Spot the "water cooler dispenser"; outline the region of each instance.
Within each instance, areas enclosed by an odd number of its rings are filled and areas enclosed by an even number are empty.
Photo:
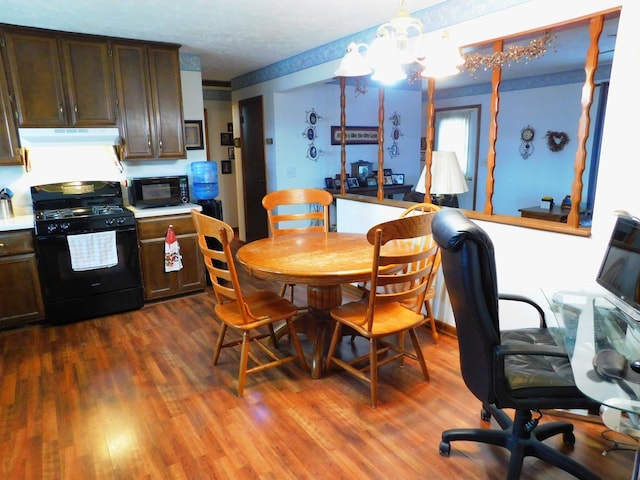
[[[202,206],[202,213],[208,216],[223,220],[222,207],[221,201],[214,198],[219,195],[218,175],[216,162],[203,161],[205,162],[193,162],[191,165],[191,175],[193,187],[193,195],[196,199],[196,203]]]
[[[193,195],[196,199],[196,203],[202,207],[202,214],[223,220],[222,205],[221,201],[215,199],[219,192],[217,165],[214,161],[208,162],[193,162],[191,165],[191,175],[193,187]],[[207,238],[207,243],[210,248],[220,249],[221,245],[217,239]],[[208,274],[206,276],[206,283],[211,286],[211,281]]]

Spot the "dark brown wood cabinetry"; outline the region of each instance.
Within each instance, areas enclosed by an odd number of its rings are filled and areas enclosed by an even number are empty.
[[[137,223],[140,248],[145,300],[154,300],[204,289],[206,285],[204,263],[197,242],[197,237],[192,220],[189,214],[167,216],[138,219]],[[172,225],[180,246],[182,258],[183,269],[175,272],[164,272],[164,254],[166,233],[170,225]]]
[[[186,158],[179,59],[177,48],[124,43],[113,43],[113,57],[119,113],[119,125],[124,142],[123,149],[124,159],[165,159]]]
[[[45,315],[33,242],[33,235],[32,230],[19,230],[0,233],[0,289],[0,328],[17,325],[43,319]]]
[[[15,96],[17,122],[20,127],[101,126],[116,126],[113,80],[108,40],[81,37],[54,35],[50,33],[5,29],[3,33],[11,87]]]
[[[13,115],[13,109],[10,98],[1,52],[0,53],[0,166],[5,165],[19,165],[22,163],[18,148],[19,148],[18,137]]]

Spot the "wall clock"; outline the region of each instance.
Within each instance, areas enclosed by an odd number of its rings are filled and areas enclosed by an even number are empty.
[[[530,126],[528,125],[521,130],[521,138],[520,153],[523,159],[527,159],[533,152],[534,148],[533,144],[533,140],[535,135],[535,130]]]

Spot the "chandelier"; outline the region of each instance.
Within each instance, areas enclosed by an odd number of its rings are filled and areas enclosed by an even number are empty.
[[[413,18],[405,8],[405,0],[402,0],[400,9],[394,18],[377,28],[376,37],[370,45],[352,42],[347,46],[347,51],[335,73],[336,76],[353,77],[363,76],[373,73],[372,79],[385,84],[391,84],[407,78],[406,66],[417,62],[422,68],[422,77],[440,77],[458,73],[457,67],[464,63],[457,46],[453,45],[449,36],[446,32],[437,40],[429,44],[425,39],[423,33],[423,26],[419,19]]]

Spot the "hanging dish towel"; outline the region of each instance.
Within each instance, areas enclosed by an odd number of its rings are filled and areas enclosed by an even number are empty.
[[[72,270],[76,271],[84,271],[112,267],[118,264],[118,260],[115,231],[106,231],[86,234],[68,235],[67,240],[70,254]]]
[[[165,272],[178,271],[183,268],[179,244],[178,242],[172,226],[170,224],[165,239]]]

